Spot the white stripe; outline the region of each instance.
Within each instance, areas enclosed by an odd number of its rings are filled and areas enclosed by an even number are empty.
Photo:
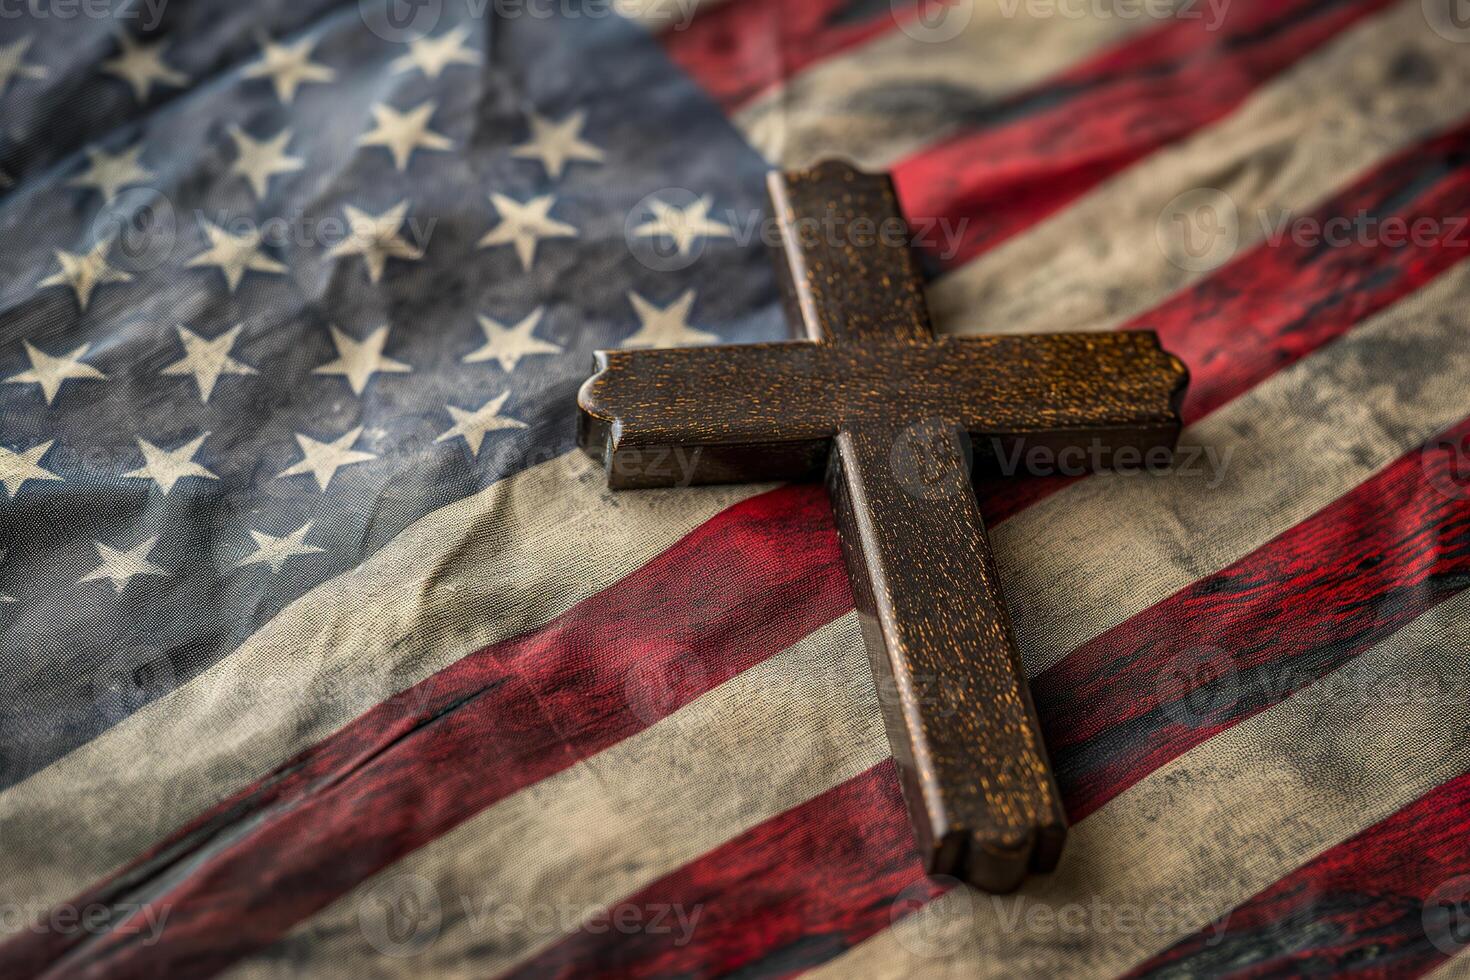
[[[961,889],[950,893],[815,972],[817,976],[910,977],[1106,976],[1119,973],[1201,929],[1318,854],[1363,830],[1470,766],[1470,703],[1462,696],[1463,640],[1470,627],[1470,592],[1461,592],[1341,670],[1180,756],[1074,827],[1057,873],[1030,881],[1016,897],[992,898]],[[1434,698],[1402,697],[1402,691],[1444,691]],[[1376,690],[1380,697],[1339,697],[1340,693]]]
[[[1023,569],[1030,592],[1011,594],[1024,658],[1033,674],[1049,659],[1053,638],[1037,625],[1039,609],[1069,615],[1078,600],[1087,612],[1067,624],[1082,631],[1104,629],[1125,608],[1145,606],[1173,592],[1188,563],[1156,560],[1164,549],[1199,550],[1203,569],[1286,528],[1412,446],[1467,407],[1453,395],[1470,383],[1470,354],[1462,346],[1470,311],[1460,298],[1470,293],[1470,275],[1449,278],[1313,356],[1219,414],[1230,423],[1208,433],[1237,452],[1237,475],[1214,490],[1191,480],[1086,481],[1000,526],[996,538],[1001,568]],[[456,832],[454,844],[428,848],[424,876],[446,882],[449,895],[484,873],[489,891],[471,893],[473,902],[503,893],[516,901],[538,889],[544,898],[565,896],[568,904],[610,902],[673,870],[750,825],[746,819],[719,811],[714,825],[701,822],[688,845],[646,844],[655,827],[676,828],[698,810],[689,803],[757,794],[757,809],[779,812],[784,786],[772,793],[752,787],[751,765],[789,772],[847,763],[855,750],[812,719],[811,676],[789,659],[759,673],[754,689],[742,674],[714,694],[754,710],[758,718],[711,713],[697,732],[681,722],[672,735],[661,733],[662,721],[640,737],[637,766],[606,765],[596,756],[586,764],[617,786],[618,796],[649,801],[633,817],[616,809],[601,814],[590,846],[573,839],[587,811],[576,794],[565,804],[550,780],[506,801]],[[268,950],[251,968],[268,971],[310,956],[310,937],[334,937],[329,960],[363,944],[350,924],[358,899],[378,886],[369,881],[323,920],[304,923],[285,950]],[[820,710],[848,720],[873,709],[871,680],[855,637],[852,648],[819,680]],[[554,815],[534,828],[566,848],[527,848],[521,831],[506,839],[496,830],[499,808],[546,808]],[[686,742],[723,744],[732,737],[752,746],[750,760],[689,760],[683,777],[670,775],[686,766]],[[530,955],[556,935],[528,942],[511,928],[473,943],[480,957],[490,948]],[[868,753],[886,754],[886,743],[875,714],[852,738],[870,738]],[[1405,366],[1425,369],[1395,401],[1382,391],[1407,374]],[[448,964],[469,939],[454,939],[433,954],[435,969]],[[834,784],[802,784],[787,807]],[[1375,393],[1362,413],[1342,408],[1361,392]],[[624,862],[635,872],[627,877],[607,873]],[[661,760],[643,747],[671,745]],[[468,842],[484,837],[491,845],[473,850]],[[507,872],[529,885],[509,887]],[[1434,311],[1459,309],[1457,321]]]
[[[1139,16],[1126,17],[1104,11],[1105,4],[1080,5],[1079,16],[1060,17],[1041,4],[981,0],[955,6],[956,17],[970,11],[962,34],[938,43],[893,27],[875,39],[807,67],[733,115],[736,124],[769,161],[799,167],[825,157],[845,157],[872,169],[884,169],[902,157],[949,135],[969,116],[1080,62],[1106,46],[1153,27],[1171,7],[1163,3],[1138,5]]]
[[[1283,210],[1298,216],[1392,154],[1465,117],[1464,91],[1470,90],[1470,60],[1465,45],[1451,42],[1428,29],[1418,0],[1407,1],[1365,21],[1253,94],[1239,109],[1218,124],[1153,155],[1099,187],[1072,206],[933,284],[928,294],[940,329],[952,332],[1030,332],[1110,329],[1136,316],[1207,273],[1171,262],[1171,257],[1195,265],[1180,236],[1186,228],[1201,237],[1210,201],[1226,232],[1218,252],[1202,249],[1210,239],[1195,237],[1199,257],[1221,262],[1260,242]],[[1173,221],[1169,203],[1187,193],[1183,223]],[[1236,250],[1227,249],[1231,228],[1238,229]]]
[[[348,894],[267,951],[237,966],[234,977],[375,975],[400,965],[403,977],[455,975],[456,969],[492,976],[552,945],[586,913],[615,896],[627,895],[754,826],[878,764],[888,752],[856,616],[849,613],[646,730],[490,808]],[[431,887],[441,914],[434,940],[402,960],[385,960],[361,926],[359,912],[404,887],[404,876],[417,876]],[[779,716],[768,711],[773,697],[781,701]]]
[[[529,469],[417,521],[353,572],[322,585],[286,608],[225,660],[0,796],[0,876],[8,901],[28,910],[62,900],[138,854],[194,814],[248,784],[368,709],[478,648],[537,627],[645,563],[708,518],[763,487],[705,488],[609,496],[601,470],[578,452]],[[14,931],[24,924],[12,916],[0,917],[0,931]]]
[[[1448,959],[1439,966],[1425,975],[1426,980],[1467,980],[1470,976],[1470,951],[1463,950]]]

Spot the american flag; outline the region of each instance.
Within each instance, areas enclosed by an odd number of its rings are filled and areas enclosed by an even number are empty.
[[[1470,706],[1470,14],[1462,0],[608,0],[155,0],[0,2],[0,973],[7,977],[639,975],[1026,976],[1470,972]],[[573,444],[575,395],[599,347],[773,340],[788,336],[760,227],[766,171],[831,155],[892,172],[922,250],[939,327],[948,333],[1153,329],[1193,370],[1179,465],[1171,472],[981,482],[980,490],[1017,635],[1073,826],[1061,868],[1001,898],[923,876],[905,817],[826,497],[818,485],[708,487],[616,494]]]

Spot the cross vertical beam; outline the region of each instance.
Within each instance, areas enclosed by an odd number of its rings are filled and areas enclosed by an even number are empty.
[[[1014,889],[1028,869],[1051,870],[1059,858],[1067,824],[1015,643],[981,514],[970,485],[963,435],[951,421],[933,418],[915,421],[855,420],[843,425],[829,458],[827,481],[887,731],[921,854],[929,873],[954,875],[991,891]],[[893,345],[931,343],[935,335],[891,179],[829,164],[806,172],[770,175],[769,191],[782,233],[786,300],[810,340],[841,345],[865,345],[876,358]]]

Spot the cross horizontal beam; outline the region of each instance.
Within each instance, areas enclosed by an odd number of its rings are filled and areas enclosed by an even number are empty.
[[[1124,446],[1142,450],[1172,446],[1178,433],[1178,409],[1187,376],[1177,359],[1161,350],[1151,332],[939,338],[924,344],[850,345],[798,341],[725,347],[598,352],[596,372],[579,395],[582,444],[602,456],[614,489],[751,479],[793,479],[813,475],[824,465],[829,443],[843,428],[893,417],[895,411],[912,420],[942,420],[1009,453],[1018,441],[1059,451],[1078,445],[1096,460]],[[674,452],[682,453],[679,466],[668,465]]]

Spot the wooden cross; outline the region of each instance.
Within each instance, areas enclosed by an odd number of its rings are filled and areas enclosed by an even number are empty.
[[[1014,888],[1028,871],[1054,868],[1065,836],[1065,817],[1019,658],[969,471],[968,446],[980,464],[1066,451],[1106,467],[1123,447],[1141,456],[1173,451],[1188,372],[1149,332],[935,337],[891,180],[830,161],[803,172],[771,175],[769,190],[782,237],[787,301],[806,339],[782,343],[637,351],[601,351],[580,396],[580,444],[604,462],[613,489],[808,478],[825,474],[902,787],[926,868],[996,892]]]

